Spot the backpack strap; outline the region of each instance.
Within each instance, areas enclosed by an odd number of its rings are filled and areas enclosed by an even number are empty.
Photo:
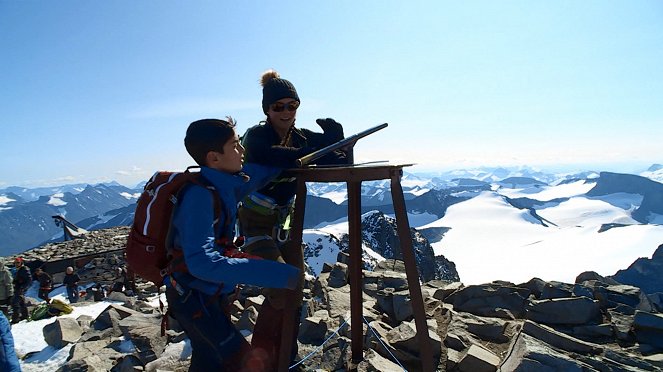
[[[214,213],[215,219],[213,223],[213,230],[215,235],[217,234],[218,228],[222,213],[225,211],[221,204],[220,196],[214,186],[206,179],[200,175],[198,177],[191,180],[191,183],[200,186],[209,190],[212,194]],[[189,272],[185,262],[184,255],[181,249],[170,249],[169,252],[171,258],[166,268],[161,271],[161,276],[163,277],[174,272]],[[230,223],[230,219],[228,215],[224,220],[224,230]],[[187,172],[194,167],[188,167],[186,171]],[[184,190],[184,186],[180,192],[180,193]]]

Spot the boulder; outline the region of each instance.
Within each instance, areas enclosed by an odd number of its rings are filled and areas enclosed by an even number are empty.
[[[600,308],[598,302],[585,297],[573,297],[571,298],[560,298],[545,300],[536,300],[530,301],[527,307],[526,318],[533,321],[549,324],[566,324],[575,325],[586,324],[592,322],[600,322]]]
[[[522,332],[545,342],[548,344],[565,351],[581,354],[590,355],[594,355],[599,354],[603,351],[603,347],[577,339],[557,331],[549,327],[535,323],[531,321],[524,321]]]
[[[591,370],[590,366],[575,359],[571,356],[558,351],[534,337],[523,332],[515,339],[501,364],[499,368],[501,372],[528,371],[551,371],[582,372]]]
[[[329,274],[328,283],[329,287],[337,288],[342,287],[348,284],[348,266],[345,264],[337,262],[333,267]]]
[[[470,286],[460,289],[447,297],[444,302],[452,303],[456,311],[468,312],[476,315],[511,319],[522,318],[525,313],[525,308],[526,300],[531,292],[527,289],[510,286],[505,286],[497,284],[483,284]]]
[[[44,326],[42,330],[44,338],[47,344],[57,349],[60,349],[68,344],[77,342],[83,333],[83,330],[75,319],[68,317],[60,317],[53,322]]]
[[[491,372],[496,371],[500,361],[499,357],[488,350],[477,345],[472,344],[461,358],[457,365],[458,370],[462,372]]]
[[[146,364],[158,358],[164,350],[166,345],[166,338],[161,336],[161,319],[144,315],[145,314],[138,313],[123,319],[119,322],[119,326],[126,338],[131,340],[138,354],[139,359]]]
[[[330,327],[329,326],[329,317],[327,312],[323,310],[316,312],[313,316],[305,318],[301,323],[298,338],[300,342],[315,345],[321,345],[325,340]]]
[[[633,319],[633,326],[636,338],[639,343],[649,345],[663,351],[663,314],[655,314],[641,311],[637,311]]]

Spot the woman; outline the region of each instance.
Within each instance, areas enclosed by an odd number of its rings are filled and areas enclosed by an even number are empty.
[[[261,76],[261,84],[263,88],[262,108],[267,120],[247,130],[241,142],[246,150],[244,161],[283,168],[293,168],[296,159],[343,139],[343,127],[333,119],[317,119],[316,123],[323,129],[323,134],[295,127],[296,114],[301,101],[293,84],[289,81],[281,78],[275,70],[268,70]],[[294,246],[288,235],[290,216],[293,209],[296,190],[296,179],[280,177],[243,200],[239,213],[240,232],[245,238],[243,249],[247,253],[269,259],[290,264],[302,270],[302,278],[296,293],[296,303],[301,310],[304,265],[303,250],[301,246]],[[259,312],[252,338],[252,345],[257,348],[262,348],[271,356],[274,366],[278,366],[278,360],[286,295],[284,290],[269,289],[265,291],[266,298]],[[319,164],[341,164],[346,162],[344,154],[338,151],[318,161]],[[294,357],[296,351],[296,331],[292,349]]]

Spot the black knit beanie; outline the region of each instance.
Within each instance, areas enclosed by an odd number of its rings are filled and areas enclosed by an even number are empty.
[[[269,70],[262,75],[261,81],[263,88],[263,94],[262,105],[264,113],[267,114],[270,105],[279,100],[285,98],[290,98],[300,102],[300,100],[294,85],[288,80],[280,78],[277,72],[273,70]]]

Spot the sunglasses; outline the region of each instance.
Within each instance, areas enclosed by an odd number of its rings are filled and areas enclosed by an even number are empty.
[[[282,112],[287,109],[288,111],[293,112],[297,110],[300,104],[298,101],[292,101],[286,104],[279,102],[273,103],[270,107],[271,110],[275,112]]]

